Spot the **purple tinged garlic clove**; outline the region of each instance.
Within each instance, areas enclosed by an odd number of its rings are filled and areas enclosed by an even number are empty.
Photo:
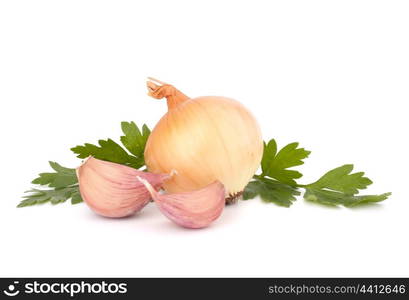
[[[150,194],[143,184],[136,179],[137,175],[151,184],[152,188],[155,192],[160,189],[164,180],[168,179],[171,175],[161,174],[156,174],[139,171],[133,168],[118,164],[104,161],[89,157],[77,170],[80,193],[85,203],[97,214],[107,217],[116,218],[125,217],[133,214],[142,209],[148,203],[151,198]]]
[[[164,215],[177,224],[183,227],[190,228],[203,228],[208,226],[221,215],[222,212],[225,205],[225,188],[218,180],[209,185],[201,189],[191,192],[168,194],[159,194],[147,180],[141,177],[138,177],[139,181],[143,183],[149,191],[155,202]]]

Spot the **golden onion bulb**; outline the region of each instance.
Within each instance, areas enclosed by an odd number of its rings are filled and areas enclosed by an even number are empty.
[[[177,173],[171,179],[165,182],[163,186],[166,191],[172,193],[177,193],[198,190],[218,180],[225,186],[226,196],[233,199],[241,193],[258,168],[263,154],[263,142],[261,132],[257,122],[250,112],[241,104],[235,100],[224,97],[207,96],[190,99],[172,86],[152,79],[160,84],[148,81],[149,96],[159,99],[167,97],[168,111],[155,126],[148,139],[145,150],[145,162],[150,172],[157,173],[169,173],[175,169]]]

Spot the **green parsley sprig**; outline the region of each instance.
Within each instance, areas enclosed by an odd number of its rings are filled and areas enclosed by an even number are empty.
[[[47,202],[51,202],[52,204],[56,204],[64,202],[71,198],[71,204],[76,204],[83,201],[79,192],[77,176],[76,175],[75,169],[67,168],[62,166],[55,162],[49,162],[51,168],[56,172],[48,173],[40,173],[39,176],[32,181],[33,184],[43,185],[41,189],[34,188],[27,191],[27,195],[23,196],[23,200],[18,205],[18,207],[30,206]]]
[[[303,195],[305,200],[321,204],[336,206],[341,205],[348,207],[383,201],[389,197],[392,193],[386,193],[378,195],[358,195],[359,191],[367,188],[372,182],[369,178],[365,177],[363,172],[352,173],[353,169],[353,165],[349,164],[333,169],[324,174],[321,178],[314,182],[306,185],[299,184],[295,181],[303,176],[299,171],[287,169],[297,166],[302,165],[311,152],[299,147],[298,143],[293,143],[289,144],[278,151],[276,141],[273,139],[264,144],[264,152],[261,165],[262,171],[260,175],[255,175],[252,180],[246,187],[243,194],[243,200],[252,199],[259,195],[263,201],[274,203],[280,206],[288,207],[296,200],[296,196],[301,195],[300,188],[306,189]]]
[[[71,148],[72,151],[77,154],[77,157],[83,159],[92,156],[98,159],[112,162],[129,166],[138,169],[145,165],[143,156],[146,142],[150,134],[150,129],[144,124],[141,131],[134,122],[122,122],[121,127],[124,134],[120,139],[125,148],[125,149],[111,139],[103,140],[98,141],[98,146],[92,144],[86,143],[83,145]]]

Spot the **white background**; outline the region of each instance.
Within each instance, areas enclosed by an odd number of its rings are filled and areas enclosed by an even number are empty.
[[[409,212],[408,185],[408,165],[409,37],[409,3],[404,1],[140,1],[1,1],[0,6],[0,79],[1,127],[0,276],[409,276],[408,245]],[[363,170],[375,182],[367,192],[374,193],[393,192],[392,198],[378,205],[357,209],[328,208],[306,203],[301,198],[289,209],[253,200],[226,208],[221,218],[205,230],[185,230],[171,223],[152,204],[136,216],[118,221],[97,217],[83,204],[44,205],[19,209],[15,207],[34,176],[48,170],[47,160],[53,160],[74,168],[81,162],[70,152],[69,147],[103,138],[120,138],[120,121],[128,120],[153,126],[166,111],[166,102],[153,100],[146,95],[145,76],[153,76],[173,84],[189,96],[220,95],[237,99],[249,108],[259,120],[265,139],[275,137],[281,146],[296,141],[313,152],[302,169],[304,183],[314,180],[328,170],[346,163],[355,163],[356,171]]]

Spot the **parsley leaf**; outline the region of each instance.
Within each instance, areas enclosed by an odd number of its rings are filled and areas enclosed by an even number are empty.
[[[276,142],[273,138],[268,143],[264,143],[264,150],[261,163],[262,173],[254,176],[252,181],[244,188],[243,197],[244,200],[252,199],[258,195],[263,201],[277,204],[281,206],[288,207],[296,200],[296,196],[300,195],[295,179],[302,177],[301,173],[297,171],[287,169],[303,164],[303,160],[311,153],[303,148],[298,148],[299,144],[293,143],[287,145],[278,151]]]
[[[142,128],[142,134],[134,122],[122,122],[122,130],[125,135],[120,138],[125,147],[131,154],[130,154],[122,147],[111,139],[103,140],[99,140],[97,145],[86,143],[84,145],[71,148],[72,151],[77,154],[77,158],[86,158],[90,156],[103,160],[126,165],[138,169],[145,165],[143,154],[146,142],[150,132],[149,128],[144,124]]]
[[[365,189],[373,182],[368,178],[364,176],[364,172],[351,173],[353,169],[353,164],[347,164],[329,171],[325,174],[317,181],[311,184],[305,186],[306,191],[303,196],[305,200],[328,205],[342,205],[349,207],[386,200],[392,193],[386,193],[379,195],[357,195],[361,189]]]
[[[362,196],[350,195],[336,191],[320,190],[315,190],[307,188],[304,197],[305,200],[314,202],[326,205],[336,206],[337,205],[343,205],[347,207],[351,207],[363,204],[378,202],[385,200],[392,194],[390,193],[386,193],[378,195],[360,195]]]
[[[122,130],[125,135],[120,138],[121,142],[126,148],[129,152],[137,157],[143,157],[145,146],[148,138],[150,134],[150,130],[145,123],[142,127],[142,133],[139,129],[134,122],[122,122],[121,124]]]
[[[354,166],[351,164],[347,164],[329,171],[325,174],[317,181],[307,186],[313,189],[325,189],[337,191],[347,194],[351,194],[352,195],[358,193],[360,189],[364,189],[373,182],[368,178],[364,176],[364,172],[359,172],[351,174]]]
[[[262,160],[261,164],[262,170],[262,177],[267,176],[275,179],[280,182],[285,183],[289,185],[297,185],[295,180],[303,176],[300,172],[293,170],[286,170],[292,167],[301,165],[305,162],[302,161],[309,156],[310,152],[302,148],[298,148],[299,143],[292,143],[287,145],[279,151],[277,152],[277,142],[273,139],[268,142],[268,144],[264,143],[264,151]]]
[[[77,183],[77,178],[76,174],[75,169],[67,168],[64,167],[55,162],[50,161],[49,164],[56,172],[52,173],[40,173],[38,178],[35,179],[31,182],[34,184],[47,185],[51,187],[60,188],[68,186]]]
[[[71,198],[71,204],[74,204],[82,202],[82,199],[80,195],[78,186],[70,186],[72,187],[67,187],[55,189],[32,189],[26,192],[29,195],[23,196],[24,200],[19,203],[17,207],[23,207],[30,206],[47,202],[51,202],[52,204],[56,204],[64,202]]]
[[[295,187],[285,184],[279,182],[271,179],[258,177],[249,183],[245,188],[243,194],[243,200],[251,199],[259,195],[262,200],[266,202],[274,203],[280,206],[288,207],[297,199],[294,197],[300,195],[300,192]]]
[[[83,201],[80,194],[76,173],[74,169],[64,167],[57,163],[52,161],[48,162],[55,172],[51,173],[40,173],[38,177],[31,182],[34,184],[38,184],[48,188],[37,189],[37,188],[27,191],[27,195],[23,196],[23,200],[19,203],[18,207],[22,207],[45,203],[46,202],[51,202],[52,204],[56,204],[64,202],[70,199],[72,204],[76,204]]]
[[[145,164],[142,159],[129,154],[118,144],[111,139],[106,140],[99,140],[98,142],[99,146],[88,143],[86,143],[82,146],[77,146],[71,149],[74,153],[78,154],[77,157],[84,159],[90,156],[92,156],[97,159],[108,161],[121,164],[130,166],[138,169]]]

